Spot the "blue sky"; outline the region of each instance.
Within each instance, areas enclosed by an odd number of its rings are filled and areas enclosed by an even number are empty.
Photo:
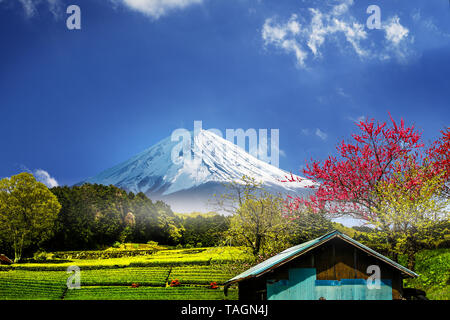
[[[388,120],[388,110],[397,120],[401,117],[421,130],[425,141],[434,140],[443,128],[449,125],[450,76],[450,6],[447,0],[374,0],[308,1],[242,0],[70,0],[0,0],[0,151],[0,177],[10,176],[26,169],[36,172],[50,184],[73,184],[127,159],[171,134],[177,128],[193,129],[193,120],[202,120],[204,128],[280,129],[280,168],[297,173],[308,158],[321,159],[334,152],[337,143],[355,131],[354,121],[362,117]],[[71,3],[81,7],[81,30],[68,30],[66,9]],[[381,11],[381,29],[367,29],[368,5],[377,4]]]

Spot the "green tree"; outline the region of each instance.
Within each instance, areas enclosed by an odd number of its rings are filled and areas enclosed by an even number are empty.
[[[290,220],[284,218],[282,214],[283,212],[284,201],[280,195],[275,195],[265,190],[259,182],[252,178],[244,176],[241,181],[233,182],[228,185],[229,193],[222,195],[221,200],[222,207],[232,212],[232,216],[230,220],[230,227],[227,233],[228,241],[235,245],[242,245],[250,248],[255,257],[261,254],[268,255],[278,252],[288,246],[293,225]]]
[[[296,214],[290,217],[296,217],[293,219],[294,229],[292,235],[292,241],[297,244],[305,242],[314,239],[323,235],[331,231],[336,228],[333,225],[333,224],[324,211],[320,211],[315,213],[308,209],[304,207],[302,210],[298,210]]]
[[[164,244],[175,244],[178,238],[179,223],[169,206],[160,201],[153,202],[143,193],[134,194],[120,189],[112,185],[108,186],[93,184],[85,184],[81,186],[67,187],[57,187],[50,189],[57,197],[62,206],[61,212],[59,213],[55,229],[55,235],[44,244],[48,250],[79,250],[108,247],[117,241],[121,242],[126,241],[144,243],[151,240]]]
[[[430,167],[417,166],[411,162],[403,171],[395,173],[394,178],[389,181],[380,182],[376,187],[375,191],[381,200],[375,216],[370,221],[375,227],[375,232],[367,234],[371,240],[384,239],[389,245],[389,249],[394,255],[395,260],[399,254],[408,256],[408,268],[414,269],[416,253],[422,249],[432,247],[433,243],[449,234],[448,224],[449,218],[448,207],[450,203],[448,198],[439,196],[444,182],[441,175],[429,176]]]
[[[220,244],[224,237],[224,233],[228,230],[230,222],[230,218],[216,213],[208,214],[186,215],[180,215],[184,229],[181,240],[182,244],[195,244],[200,243],[207,247],[216,246]]]
[[[7,237],[5,240],[13,246],[15,257],[14,261],[17,262],[21,259],[23,249],[32,244],[38,244],[50,237],[53,229],[54,223],[61,208],[56,196],[42,183],[36,181],[33,175],[29,173],[19,173],[21,174],[0,180],[0,226],[1,234]]]

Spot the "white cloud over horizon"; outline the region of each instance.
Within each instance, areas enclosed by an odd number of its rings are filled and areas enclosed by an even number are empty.
[[[32,174],[35,178],[38,181],[44,184],[49,188],[60,186],[57,180],[53,177],[45,170],[41,169],[31,170],[24,165],[20,165],[20,170]],[[10,177],[3,177],[6,178],[12,178]]]
[[[387,19],[379,31],[384,32],[386,43],[378,46],[378,50],[368,35],[365,25],[365,21],[360,22],[351,14],[350,9],[354,4],[354,0],[342,0],[341,4],[334,5],[328,12],[324,12],[317,8],[308,8],[310,20],[308,21],[294,13],[284,22],[280,22],[273,17],[267,18],[263,25],[261,35],[266,48],[272,46],[286,53],[295,55],[297,66],[306,69],[308,60],[324,58],[323,47],[326,42],[335,43],[341,54],[348,54],[347,48],[353,51],[361,60],[370,59],[386,60],[394,58],[404,61],[408,52],[406,40],[410,32],[408,28],[400,24],[400,18],[396,16]]]
[[[49,188],[55,187],[59,186],[59,184],[55,178],[51,176],[50,175],[48,172],[42,169],[38,169],[33,171],[33,175],[35,176],[36,180],[43,183]]]

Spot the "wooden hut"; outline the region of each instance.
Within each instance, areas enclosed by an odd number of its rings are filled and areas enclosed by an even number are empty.
[[[232,284],[238,283],[240,300],[382,300],[403,299],[402,279],[406,277],[417,277],[417,274],[369,248],[338,231],[334,231],[318,238],[290,248],[236,276],[225,283],[225,290]],[[379,280],[367,280],[375,269],[379,270]]]
[[[9,265],[13,264],[13,261],[11,260],[3,254],[0,254],[0,265]]]

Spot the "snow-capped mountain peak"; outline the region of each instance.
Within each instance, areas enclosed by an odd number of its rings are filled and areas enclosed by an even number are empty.
[[[178,201],[171,201],[177,194],[189,192],[203,193],[202,199],[206,197],[204,185],[211,186],[211,190],[224,183],[239,180],[245,175],[254,178],[270,188],[286,192],[297,193],[314,183],[305,179],[298,183],[285,183],[281,181],[291,174],[255,157],[231,142],[207,130],[200,130],[196,134],[190,133],[190,137],[181,141],[172,141],[171,137],[166,138],[150,148],[120,164],[102,172],[96,176],[88,179],[83,182],[103,184],[107,185],[112,184],[129,191],[136,192],[143,192],[155,199],[163,199],[172,205],[193,208],[197,207]],[[199,198],[195,196],[186,199]]]

